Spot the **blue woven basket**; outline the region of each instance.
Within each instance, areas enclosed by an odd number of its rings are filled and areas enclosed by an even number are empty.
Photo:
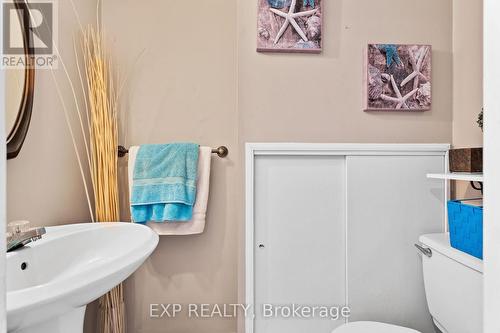
[[[448,202],[448,217],[450,236],[450,241],[452,247],[469,254],[480,259],[483,259],[483,208],[465,204],[466,200],[452,200]]]

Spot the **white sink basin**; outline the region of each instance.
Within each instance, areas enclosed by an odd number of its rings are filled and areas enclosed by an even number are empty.
[[[42,239],[29,244],[25,247],[7,254],[7,318],[8,332],[25,333],[81,333],[83,329],[83,319],[86,305],[104,294],[132,274],[154,250],[158,243],[158,235],[146,226],[130,223],[86,223],[45,228],[47,232]]]

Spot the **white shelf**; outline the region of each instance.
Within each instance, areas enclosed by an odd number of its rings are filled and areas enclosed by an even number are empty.
[[[427,178],[439,179],[448,180],[459,180],[466,181],[483,182],[483,174],[481,173],[472,173],[461,172],[457,173],[445,173],[427,174]]]

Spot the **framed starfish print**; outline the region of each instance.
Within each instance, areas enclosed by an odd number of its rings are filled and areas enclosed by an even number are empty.
[[[317,53],[321,52],[322,44],[322,2],[325,0],[258,0],[258,12],[257,51],[262,52],[296,52]]]
[[[432,49],[430,45],[372,44],[367,46],[365,76],[365,111],[421,111],[430,110],[432,101],[431,86],[431,67]]]

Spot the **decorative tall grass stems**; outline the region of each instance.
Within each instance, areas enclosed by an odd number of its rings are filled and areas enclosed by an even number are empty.
[[[94,196],[96,222],[106,222],[119,221],[118,168],[117,164],[118,128],[117,113],[118,105],[118,93],[115,87],[115,78],[112,71],[110,60],[104,50],[101,32],[90,26],[83,31],[82,48],[84,67],[85,87],[87,102],[87,117],[90,146],[90,170]],[[125,333],[123,287],[121,283],[99,300],[99,323],[98,331],[102,333]]]

